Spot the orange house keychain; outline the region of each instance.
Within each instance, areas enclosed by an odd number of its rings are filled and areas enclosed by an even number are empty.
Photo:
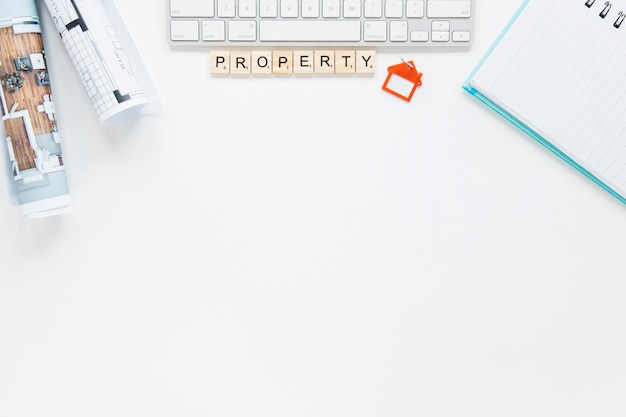
[[[382,87],[382,89],[394,95],[407,101],[410,101],[417,87],[422,85],[421,78],[423,74],[418,72],[413,61],[412,60],[407,62],[402,59],[402,63],[388,67],[388,75]]]

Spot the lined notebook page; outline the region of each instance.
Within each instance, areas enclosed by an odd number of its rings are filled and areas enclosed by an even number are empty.
[[[585,0],[530,0],[508,31],[472,78],[471,85],[542,136],[621,195],[626,197],[626,22],[618,28],[614,27],[621,10],[626,11],[626,0],[612,1],[610,10],[603,19],[599,15],[605,7],[605,2],[597,0],[588,8]]]

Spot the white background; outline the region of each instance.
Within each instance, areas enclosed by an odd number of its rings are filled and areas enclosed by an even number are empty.
[[[25,220],[16,207],[0,204],[0,415],[4,417],[84,417],[88,416],[179,417],[229,416],[308,417],[624,416],[626,412],[626,207],[464,92],[462,83],[519,6],[520,0],[477,0],[475,42],[468,52],[380,52],[375,77],[272,77],[214,78],[208,72],[208,51],[172,51],[165,41],[165,1],[115,1],[158,89],[163,105],[159,114],[116,128],[101,127],[65,52],[45,16],[43,20],[55,100],[72,195],[73,213],[41,220]],[[409,104],[381,90],[388,68],[402,60],[414,60],[424,82]]]

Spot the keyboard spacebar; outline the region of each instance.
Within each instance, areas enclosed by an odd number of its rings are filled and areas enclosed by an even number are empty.
[[[361,38],[361,32],[360,21],[292,21],[283,20],[279,21],[261,21],[259,29],[259,37],[261,41],[289,42],[292,41],[304,42],[313,41],[345,42],[350,41],[358,42]]]

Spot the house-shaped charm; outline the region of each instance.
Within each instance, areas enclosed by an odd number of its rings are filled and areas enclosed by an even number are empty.
[[[422,85],[421,77],[423,73],[419,73],[412,60],[407,62],[403,61],[402,63],[388,67],[388,75],[382,87],[382,89],[390,93],[407,101],[410,101],[417,87]]]

